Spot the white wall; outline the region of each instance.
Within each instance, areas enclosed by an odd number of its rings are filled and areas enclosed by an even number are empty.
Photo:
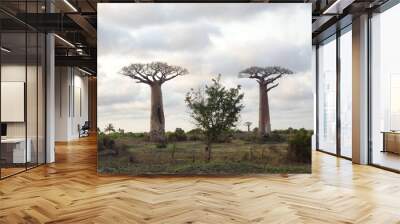
[[[4,82],[12,81],[25,82],[26,69],[25,65],[11,64],[4,65],[4,63],[1,67],[1,81]],[[7,122],[7,137],[25,137],[25,122]],[[6,108],[1,108],[2,110],[6,110]],[[28,67],[28,71],[32,68]]]
[[[69,67],[56,67],[56,76],[55,107],[55,121],[56,125],[55,138],[56,141],[70,141],[79,138],[78,125],[82,126],[88,119],[88,78],[82,75],[85,75],[75,68]]]
[[[68,104],[69,96],[68,96],[70,81],[69,68],[65,67],[56,67],[55,70],[55,141],[68,141],[68,120],[69,114],[68,109],[69,105]]]

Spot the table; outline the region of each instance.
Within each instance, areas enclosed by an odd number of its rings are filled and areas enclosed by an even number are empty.
[[[7,163],[12,163],[16,164],[21,163],[31,162],[31,147],[32,143],[30,138],[24,139],[26,138],[7,138],[5,139],[1,139],[2,150],[1,155],[2,153],[2,159],[5,159]],[[28,143],[25,152],[25,146],[26,142]]]

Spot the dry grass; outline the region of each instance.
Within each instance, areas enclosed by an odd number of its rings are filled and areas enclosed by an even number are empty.
[[[187,141],[171,143],[167,144],[165,148],[159,148],[157,144],[144,141],[139,138],[122,137],[115,140],[117,144],[121,144],[126,146],[123,150],[119,150],[119,153],[107,151],[100,153],[98,166],[99,172],[136,175],[149,174],[179,174],[183,175],[200,174],[235,174],[258,173],[309,173],[311,165],[295,163],[287,160],[287,151],[288,145],[285,143],[265,143],[261,144],[238,140],[234,140],[229,143],[215,143],[212,147],[212,159],[208,163],[204,161],[204,149],[205,145],[200,141]]]

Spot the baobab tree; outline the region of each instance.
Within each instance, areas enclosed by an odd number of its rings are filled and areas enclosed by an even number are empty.
[[[248,132],[250,132],[250,127],[252,124],[252,122],[248,122],[250,121],[246,122],[244,123],[246,127],[247,125]]]
[[[280,84],[276,81],[281,78],[285,75],[294,74],[291,70],[279,66],[275,66],[261,67],[253,66],[243,70],[239,73],[239,77],[246,77],[251,79],[255,79],[259,84],[259,124],[258,133],[260,137],[262,137],[271,134],[271,125],[270,118],[269,105],[268,92],[277,87]]]
[[[152,62],[150,63],[137,63],[131,64],[122,68],[121,74],[129,77],[133,79],[138,83],[143,83],[149,85],[151,89],[151,105],[150,128],[150,140],[157,142],[165,142],[165,122],[163,106],[162,93],[161,88],[162,84],[179,76],[188,74],[188,70],[179,66],[170,65],[166,63],[162,62]]]

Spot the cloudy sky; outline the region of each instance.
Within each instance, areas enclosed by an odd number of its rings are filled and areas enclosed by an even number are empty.
[[[177,126],[190,131],[194,126],[184,101],[185,95],[190,89],[203,86],[220,73],[224,84],[230,88],[240,84],[245,95],[243,103],[245,107],[237,128],[245,130],[244,122],[251,121],[254,128],[258,123],[258,84],[253,80],[238,78],[238,72],[250,66],[266,66],[277,65],[291,69],[296,73],[280,80],[280,85],[269,93],[272,129],[280,129],[290,127],[311,129],[313,125],[313,101],[311,67],[311,4],[266,4],[260,3],[242,4],[128,4],[106,3],[98,5],[98,126],[103,130],[107,123],[112,123],[115,127],[136,132],[148,131],[150,124],[150,87],[144,84],[139,84],[130,78],[118,74],[122,67],[134,63],[145,63],[155,61],[160,61],[184,67],[189,70],[189,74],[164,83],[162,87],[166,125],[166,130],[174,130]]]

